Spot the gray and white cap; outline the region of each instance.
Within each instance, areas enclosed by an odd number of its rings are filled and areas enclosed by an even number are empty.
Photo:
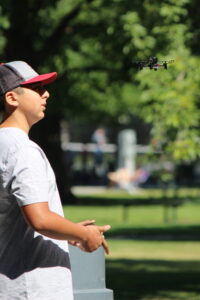
[[[24,86],[30,84],[39,82],[43,85],[46,85],[53,82],[57,77],[57,73],[55,72],[43,74],[39,74],[29,65],[26,62],[22,61],[14,61],[6,63],[1,63],[0,66],[0,95],[2,95],[11,90],[19,86]]]

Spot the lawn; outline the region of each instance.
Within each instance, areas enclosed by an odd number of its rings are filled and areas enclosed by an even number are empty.
[[[140,241],[120,239],[108,239],[110,248],[110,254],[106,257],[108,260],[119,259],[148,259],[155,260],[153,259],[166,260],[171,260],[175,261],[180,260],[200,260],[200,241],[194,241],[196,242],[190,241]]]
[[[64,206],[65,215],[74,221],[78,221],[86,219],[95,219],[98,224],[100,225],[109,223],[113,229],[124,227],[137,226],[144,226],[148,227],[152,226],[159,227],[167,227],[175,224],[184,226],[193,225],[200,225],[200,205],[197,203],[193,203],[189,202],[175,209],[176,215],[176,223],[173,222],[173,216],[174,212],[173,208],[167,208],[161,205],[141,206],[130,206],[127,211],[128,217],[125,223],[123,215],[124,211],[124,207],[120,205],[112,206],[86,206],[82,205],[74,206]],[[169,223],[164,223],[164,216],[166,212],[166,208],[168,213],[169,219]]]
[[[164,218],[166,211],[162,205],[140,206],[131,206],[128,210],[128,220],[124,224],[123,213],[123,206],[64,206],[65,216],[76,222],[86,219],[95,219],[98,225],[109,224],[113,227],[107,235],[111,251],[109,256],[106,256],[106,269],[107,287],[113,289],[116,300],[200,300],[200,205],[195,202],[188,202],[178,208],[176,212],[176,223],[171,217],[170,222],[164,222]],[[168,214],[173,216],[174,211],[169,209]]]
[[[107,287],[113,289],[115,297],[113,298],[116,300],[150,300],[200,300],[200,260],[189,259],[180,259],[138,258],[132,259],[124,257],[125,258],[109,258],[106,262]],[[176,258],[178,254],[174,248],[177,245],[172,245],[170,252],[174,252]],[[191,242],[191,246],[187,248],[189,251],[193,249],[193,245]],[[149,244],[152,249],[154,245],[150,242]],[[161,247],[157,243],[156,247]],[[200,249],[200,244],[196,247]],[[147,246],[146,251],[147,252],[149,247]],[[145,254],[146,258],[148,256],[146,252]],[[134,253],[134,248],[131,249]]]

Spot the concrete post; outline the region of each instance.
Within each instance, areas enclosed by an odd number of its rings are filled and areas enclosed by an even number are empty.
[[[72,274],[74,294],[74,300],[113,300],[113,294],[112,290],[106,289],[105,284],[105,261],[103,248],[101,247],[93,253],[86,253],[75,247],[69,245],[70,258],[71,262]]]
[[[135,172],[136,166],[136,161],[135,163],[136,155],[136,135],[134,130],[130,129],[121,130],[118,136],[118,181],[119,187],[125,189],[130,192],[134,189],[133,180],[133,176]]]
[[[125,168],[131,175],[135,170],[136,166],[135,166],[136,146],[136,134],[134,130],[130,129],[121,130],[118,136],[118,168]]]

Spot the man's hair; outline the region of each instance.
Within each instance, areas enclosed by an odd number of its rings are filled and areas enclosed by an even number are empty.
[[[0,113],[5,111],[4,102],[4,96],[0,96]]]
[[[0,98],[0,112],[5,112],[5,94],[3,95],[1,95]],[[22,94],[24,92],[23,87],[19,86],[20,87],[17,87],[11,90],[14,92],[18,94]]]

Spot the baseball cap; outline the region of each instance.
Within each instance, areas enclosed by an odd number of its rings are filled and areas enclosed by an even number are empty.
[[[40,82],[42,85],[46,85],[53,82],[57,77],[57,73],[55,72],[43,74],[38,74],[30,65],[23,61],[11,61],[13,62],[4,63],[0,64],[0,95],[2,95],[11,90],[19,86],[25,86],[29,84]]]

